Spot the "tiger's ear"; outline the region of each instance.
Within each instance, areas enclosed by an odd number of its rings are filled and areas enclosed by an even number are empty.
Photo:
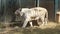
[[[23,12],[20,12],[20,15],[23,16]]]
[[[17,14],[16,10],[15,13],[16,14]]]

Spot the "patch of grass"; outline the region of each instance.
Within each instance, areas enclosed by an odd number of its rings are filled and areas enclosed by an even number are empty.
[[[5,27],[1,22],[0,24],[0,28],[5,28]]]
[[[24,28],[24,29],[22,28],[18,28],[10,31],[6,33],[3,34],[60,34],[60,25],[59,25],[54,28],[48,28],[44,29],[38,28],[27,28],[29,29]]]
[[[33,28],[29,29],[24,29],[21,28],[17,29],[16,31],[16,29],[5,34],[60,34],[60,30],[58,29],[50,29],[52,28],[42,29],[38,28],[32,29]]]

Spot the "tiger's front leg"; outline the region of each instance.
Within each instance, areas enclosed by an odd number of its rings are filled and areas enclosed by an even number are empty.
[[[29,20],[30,21],[31,21],[30,23],[29,21],[31,28],[33,25],[32,24],[32,20],[31,22],[32,18],[31,20],[31,15],[28,14],[24,16],[25,18],[24,24],[23,24],[22,28],[25,28]]]
[[[30,22],[30,18],[26,18],[23,24],[22,28],[25,28],[28,22],[29,20]]]

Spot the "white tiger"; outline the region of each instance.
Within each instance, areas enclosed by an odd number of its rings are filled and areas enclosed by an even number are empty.
[[[41,7],[36,7],[34,8],[29,8],[31,9],[27,8],[22,8],[22,10],[20,11],[18,11],[22,17],[23,13],[24,15],[25,20],[23,26],[21,27],[25,28],[28,22],[29,20],[30,22],[31,28],[33,26],[31,20],[36,20],[40,18],[42,21],[42,25],[47,24],[48,19],[47,21],[48,17],[48,13],[46,9]],[[36,17],[34,19],[30,17]],[[16,13],[16,12],[15,11],[15,13]]]

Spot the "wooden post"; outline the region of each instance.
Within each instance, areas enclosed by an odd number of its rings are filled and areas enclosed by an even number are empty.
[[[55,22],[56,20],[56,14],[58,10],[58,0],[55,0]]]
[[[37,7],[39,7],[39,0],[37,0]]]
[[[56,15],[56,20],[59,24],[60,22],[60,12],[57,12]]]

